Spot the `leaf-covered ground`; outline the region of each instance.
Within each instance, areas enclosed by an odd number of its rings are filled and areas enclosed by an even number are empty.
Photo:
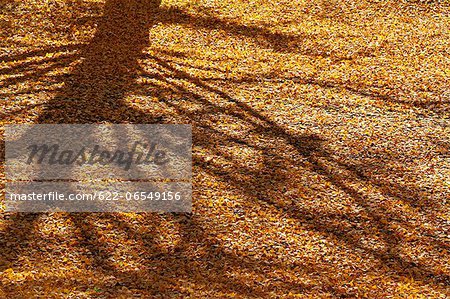
[[[450,294],[450,9],[449,1],[339,0],[248,0],[164,0],[159,8],[148,0],[0,0],[0,85],[1,125],[26,123],[191,123],[193,132],[193,214],[70,214],[66,213],[40,214],[1,213],[0,225],[0,298],[345,298],[448,298]],[[1,188],[5,182],[3,167],[0,171]]]

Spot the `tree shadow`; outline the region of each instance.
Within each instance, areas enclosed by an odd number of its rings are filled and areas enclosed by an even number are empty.
[[[304,37],[283,36],[258,27],[245,26],[208,15],[200,17],[190,15],[178,9],[163,11],[157,7],[159,3],[134,0],[130,1],[106,0],[103,17],[98,18],[98,29],[90,44],[47,48],[0,59],[12,61],[45,54],[51,51],[74,50],[78,53],[55,59],[45,59],[51,66],[2,83],[3,87],[39,77],[58,67],[82,59],[69,75],[58,78],[64,80],[64,85],[51,100],[46,103],[36,123],[155,123],[166,122],[167,115],[142,110],[130,105],[126,98],[128,94],[154,96],[163,91],[160,87],[137,82],[138,77],[152,79],[168,84],[167,92],[175,94],[177,98],[160,99],[182,119],[194,124],[194,144],[223,159],[231,168],[199,156],[194,156],[194,166],[229,183],[241,193],[257,200],[258,204],[273,206],[305,226],[352,248],[357,248],[385,263],[398,275],[411,276],[425,283],[449,285],[449,276],[438,273],[426,265],[407,260],[396,252],[402,238],[385,220],[390,213],[388,209],[371,201],[367,194],[352,186],[348,181],[369,183],[387,189],[387,182],[377,182],[348,163],[336,160],[326,147],[326,140],[315,134],[295,134],[247,104],[232,97],[225,91],[204,80],[192,76],[160,57],[142,54],[143,50],[149,46],[148,33],[154,22],[179,23],[198,28],[220,29],[234,34],[257,38],[260,43],[277,51],[293,52]],[[94,266],[105,275],[114,275],[117,279],[111,290],[118,292],[122,286],[143,290],[159,280],[166,281],[168,286],[172,281],[164,273],[171,271],[183,277],[189,277],[190,273],[198,274],[190,279],[205,286],[224,282],[224,292],[237,292],[246,297],[270,297],[270,292],[246,286],[242,282],[225,275],[228,267],[239,268],[264,274],[259,268],[283,268],[275,263],[265,265],[263,260],[245,259],[227,252],[209,236],[194,215],[172,215],[181,225],[183,240],[174,252],[164,253],[154,244],[155,232],[140,237],[117,215],[100,215],[143,244],[147,263],[160,266],[154,279],[141,279],[141,273],[155,271],[149,267],[140,273],[123,273],[109,259],[110,254],[95,228],[95,219],[83,214],[70,214],[71,219],[80,230],[82,245],[92,253]],[[301,207],[297,202],[285,204],[271,199],[273,194],[282,191],[290,177],[288,172],[283,175],[283,170],[291,166],[300,166],[318,174],[355,201],[355,205],[362,207],[370,218],[369,222],[387,245],[385,251],[377,251],[361,243],[361,238],[346,231],[345,224],[364,223],[355,217],[337,214],[319,215]],[[39,215],[31,214],[14,216],[3,234],[0,245],[11,249],[1,257],[0,270],[13,267],[25,249],[27,241],[34,237],[33,229]],[[262,168],[246,167],[220,147],[230,143],[262,151]],[[228,117],[237,123],[244,123],[250,128],[247,135],[237,135],[218,129],[212,120],[215,116]],[[183,249],[197,242],[204,242],[208,248],[201,262],[183,255]],[[213,102],[197,92],[170,80],[174,78],[187,82],[198,90],[217,96],[226,107]],[[142,58],[155,62],[162,72],[148,72],[138,63]],[[42,61],[22,63],[10,70],[2,69],[0,73],[15,72],[27,67],[31,70]],[[283,292],[298,289],[306,291],[311,286],[280,282]],[[181,98],[186,99],[199,107],[199,111],[192,112],[177,101]],[[410,200],[411,193],[396,187],[395,196],[405,201]],[[447,245],[430,238],[430,244],[444,251],[440,254],[445,258]],[[172,289],[150,289],[151,294],[175,295]],[[338,295],[332,284],[321,281],[322,288]],[[287,159],[284,150],[294,152],[299,159]],[[337,87],[333,84],[311,81],[306,84],[320,84],[326,87]],[[335,173],[336,169],[347,171],[346,178]],[[15,110],[5,114],[5,119],[21,112]],[[197,268],[199,264],[208,268],[205,275]],[[260,144],[252,139],[256,135],[265,141]],[[361,230],[362,235],[371,235],[370,231]],[[305,269],[306,273],[317,271],[319,266],[315,269]],[[152,216],[148,223],[152,223],[158,216]],[[17,227],[25,232],[17,235]],[[305,54],[322,55],[318,53],[303,52]]]

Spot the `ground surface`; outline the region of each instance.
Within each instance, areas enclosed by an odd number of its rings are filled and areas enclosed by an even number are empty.
[[[159,8],[136,0],[86,1],[24,1],[0,0],[0,71],[1,125],[20,123],[191,123],[194,131],[193,215],[151,214],[2,214],[0,225],[0,298],[129,298],[134,297],[263,298],[326,298],[349,297],[386,298],[448,298],[450,294],[450,207],[450,31],[449,2],[335,0],[281,1],[164,1]],[[6,176],[1,168],[0,177],[3,188]]]

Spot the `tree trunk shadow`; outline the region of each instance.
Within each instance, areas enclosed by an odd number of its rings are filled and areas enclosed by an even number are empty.
[[[36,122],[41,123],[85,123],[108,122],[112,123],[155,122],[150,115],[127,105],[124,99],[126,93],[138,87],[135,82],[140,68],[138,59],[142,56],[142,52],[149,44],[149,29],[155,21],[160,1],[156,0],[133,0],[129,1],[111,0],[105,2],[104,13],[100,19],[96,33],[91,42],[81,49],[81,60],[64,82],[64,87],[53,99],[49,101]]]

